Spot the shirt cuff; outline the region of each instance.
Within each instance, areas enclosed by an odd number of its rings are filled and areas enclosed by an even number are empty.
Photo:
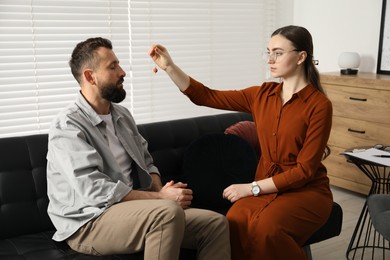
[[[120,181],[119,180],[116,184],[112,194],[108,197],[108,202],[107,200],[108,205],[106,206],[110,206],[121,201],[132,189],[124,183]]]

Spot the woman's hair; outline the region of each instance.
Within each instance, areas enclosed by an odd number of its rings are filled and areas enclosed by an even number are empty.
[[[313,50],[313,46],[312,37],[310,33],[306,28],[298,26],[290,25],[278,29],[272,33],[271,37],[276,35],[280,35],[284,37],[290,41],[293,45],[296,50],[300,51],[304,51],[307,53],[307,57],[304,63],[304,67],[305,75],[308,81],[321,92],[324,93],[324,91],[321,85],[319,73],[314,63]]]
[[[98,56],[94,54],[96,50],[101,47],[107,48],[112,50],[112,44],[110,40],[99,37],[95,38],[90,38],[84,41],[77,44],[72,53],[69,64],[72,74],[79,84],[81,81],[81,73],[83,68],[87,66],[93,69],[98,63]]]

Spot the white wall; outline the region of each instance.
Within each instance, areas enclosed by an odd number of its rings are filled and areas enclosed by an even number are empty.
[[[276,26],[273,31],[280,27],[289,25],[294,24],[294,11],[293,13],[294,7],[294,0],[278,0],[276,1],[277,9],[276,18],[275,22]]]
[[[341,52],[350,51],[354,51],[359,53],[361,57],[360,71],[369,72],[376,72],[380,31],[382,0],[294,0],[294,7],[293,24],[306,27],[311,33],[313,37],[314,47],[314,57],[320,61],[318,68],[320,72],[339,71],[338,58]]]

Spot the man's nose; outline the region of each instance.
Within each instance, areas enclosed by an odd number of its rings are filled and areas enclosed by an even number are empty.
[[[124,77],[126,76],[126,72],[121,68],[123,67],[120,67],[121,72],[121,76]]]

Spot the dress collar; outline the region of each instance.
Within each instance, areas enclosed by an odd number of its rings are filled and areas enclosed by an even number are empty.
[[[304,102],[306,102],[309,97],[317,90],[312,84],[309,84],[306,86],[298,92],[294,94]],[[279,83],[275,83],[277,84],[272,88],[271,89],[268,95],[270,96],[275,95],[276,95],[280,96],[281,90],[282,92],[283,82]]]

